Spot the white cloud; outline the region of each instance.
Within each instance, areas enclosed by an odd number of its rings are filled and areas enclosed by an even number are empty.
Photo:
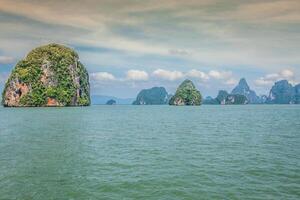
[[[144,81],[148,80],[149,76],[147,72],[139,70],[129,70],[128,72],[127,70],[126,78],[127,80],[140,81]]]
[[[178,71],[172,71],[160,69],[155,70],[152,74],[155,77],[161,78],[163,79],[172,81],[180,79],[184,77],[184,74],[182,72]]]
[[[211,70],[211,72],[210,70],[208,74],[211,78],[218,79],[227,79],[231,78],[232,74],[232,72],[228,71],[223,71]]]
[[[285,69],[281,71],[280,74],[281,75],[286,78],[290,78],[294,77],[294,72],[288,69]]]
[[[0,56],[0,64],[10,64],[14,62],[14,58],[7,56]]]
[[[222,71],[212,70],[207,73],[204,72],[199,70],[193,69],[187,72],[176,71],[172,71],[161,69],[157,69],[151,74],[155,77],[166,80],[172,81],[181,79],[186,78],[194,78],[198,80],[199,81],[206,82],[210,80],[217,80],[221,82],[218,82],[224,84],[229,85],[233,85],[237,83],[237,81],[233,76],[232,72],[228,71]]]
[[[293,83],[295,82],[295,78],[294,73],[292,70],[288,69],[284,69],[278,73],[276,73],[266,74],[266,75],[255,80],[254,82],[256,86],[270,86],[274,84],[274,82],[285,79]]]
[[[236,79],[233,76],[231,72],[212,70],[208,73],[199,70],[193,69],[186,72],[178,71],[175,70],[173,71],[162,69],[156,69],[151,73],[151,77],[163,80],[172,81],[178,80],[186,78],[193,78],[199,81],[206,82],[210,80],[218,80],[227,85],[233,85],[237,83]],[[106,72],[101,72],[91,73],[90,78],[91,76],[91,80],[98,81],[146,81],[150,78],[147,72],[142,70],[138,70],[132,69],[127,71],[126,76],[123,78],[116,78],[113,74]]]
[[[186,75],[186,76],[194,78],[197,78],[201,80],[206,81],[210,79],[209,75],[204,72],[197,70],[193,69],[189,71],[188,71]]]
[[[111,74],[106,72],[95,72],[97,73],[92,73],[90,76],[92,80],[99,81],[113,81],[117,79],[114,76],[114,75]]]
[[[238,82],[236,79],[232,78],[231,78],[225,81],[226,86],[227,85],[231,85],[232,86],[237,84]]]

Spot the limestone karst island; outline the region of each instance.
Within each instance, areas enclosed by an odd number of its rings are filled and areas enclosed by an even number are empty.
[[[183,105],[189,105],[196,106],[201,105],[202,99],[202,97],[200,93],[196,88],[192,81],[188,80],[185,80],[184,82],[180,84],[180,85],[177,89],[175,95],[170,99],[169,104],[172,105],[182,106]]]
[[[87,71],[83,65],[79,60],[78,54],[72,49],[62,45],[56,44],[49,44],[32,50],[25,58],[17,63],[6,83],[2,96],[2,104],[7,107],[19,107],[54,106],[85,106],[90,105],[90,95],[89,76]]]

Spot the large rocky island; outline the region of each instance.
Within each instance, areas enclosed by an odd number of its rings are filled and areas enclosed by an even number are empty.
[[[65,46],[56,44],[44,45],[33,50],[22,60],[17,63],[7,81],[2,94],[2,104],[7,107],[44,106],[85,106],[90,105],[90,90],[88,73],[83,65],[79,60],[78,54],[73,50]]]
[[[191,106],[201,105],[202,99],[201,93],[198,91],[192,81],[188,80],[185,80],[184,82],[180,84],[180,85],[177,89],[175,95],[170,99],[169,104],[172,105],[180,106],[183,105],[193,105]]]

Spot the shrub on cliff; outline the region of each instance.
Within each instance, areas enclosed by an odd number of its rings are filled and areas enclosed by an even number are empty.
[[[2,104],[5,106],[71,106],[90,105],[89,82],[88,74],[85,68],[79,60],[78,54],[73,50],[65,46],[57,44],[51,44],[39,47],[31,51],[23,60],[19,61],[13,70],[5,86],[2,96]]]

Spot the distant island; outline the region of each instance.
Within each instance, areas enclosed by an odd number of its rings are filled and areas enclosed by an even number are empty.
[[[106,103],[110,100],[114,100],[116,101],[118,105],[131,105],[132,103],[135,99],[136,98],[119,98],[114,96],[100,95],[91,95],[91,104],[96,105],[106,105]]]
[[[300,104],[300,83],[294,87],[286,80],[277,81],[271,89],[268,96],[266,95],[257,96],[255,91],[251,90],[246,80],[247,79],[242,78],[239,82],[237,86],[234,88],[230,94],[224,90],[220,90],[218,96],[215,98],[209,97],[211,96],[206,97],[203,103],[206,104],[216,105],[217,104],[225,105],[230,104]]]
[[[277,82],[276,82],[274,86],[272,87],[270,91],[269,96],[266,101],[266,103],[273,104],[299,104],[300,102],[300,84],[299,84],[294,87],[286,80],[282,80]]]
[[[54,106],[86,106],[90,105],[90,88],[88,72],[80,61],[77,53],[73,50],[65,46],[57,44],[49,44],[32,50],[23,60],[19,61],[8,78],[2,94],[2,104],[7,107]]]
[[[180,84],[180,85],[177,89],[175,95],[170,99],[169,104],[170,105],[183,106],[181,105],[197,106],[201,105],[202,99],[201,93],[198,91],[192,81],[188,80],[185,80],[184,82]]]
[[[259,98],[254,91],[251,90],[246,81],[243,77],[239,82],[237,86],[233,89],[231,93],[228,93],[228,92],[224,90],[220,90],[216,98],[206,97],[203,103],[206,104],[210,104],[215,105],[219,104],[222,105],[242,105],[252,103],[257,103],[259,102]]]
[[[139,92],[137,96],[135,101],[131,104],[136,105],[160,105],[167,104],[169,100],[169,96],[165,88],[163,87],[155,87],[148,89],[144,89]]]
[[[246,97],[248,103],[253,104],[261,103],[260,97],[258,96],[257,95],[255,91],[251,90],[245,78],[241,78],[237,86],[232,90],[231,94],[234,95],[242,95]]]
[[[201,103],[211,105],[234,105],[257,104],[299,104],[300,100],[300,83],[294,87],[286,80],[276,82],[270,91],[268,96],[266,95],[262,95],[258,96],[255,91],[250,88],[245,78],[242,78],[237,85],[230,93],[224,90],[220,90],[217,97],[213,98],[209,96],[203,100],[200,92],[196,88],[192,81],[186,80],[179,86],[174,96],[169,94],[164,87],[154,87],[149,89],[145,89],[139,92],[136,99],[132,104],[135,105],[163,105],[167,104],[172,105],[200,105]]]
[[[116,105],[116,101],[112,99],[111,99],[107,101],[106,104],[107,105]]]
[[[176,106],[183,105],[201,105],[202,99],[202,97],[200,93],[196,88],[192,81],[188,80],[185,80],[184,82],[179,85],[174,96],[168,93],[164,87],[155,87],[148,89],[144,89],[139,92],[137,96],[135,101],[131,104],[136,105],[178,105]]]
[[[247,98],[245,95],[237,94],[230,94],[226,91],[224,90],[220,90],[216,98],[207,97],[204,101],[203,103],[206,104],[210,104],[217,105],[215,104],[226,105],[240,105],[247,104],[249,103]]]

